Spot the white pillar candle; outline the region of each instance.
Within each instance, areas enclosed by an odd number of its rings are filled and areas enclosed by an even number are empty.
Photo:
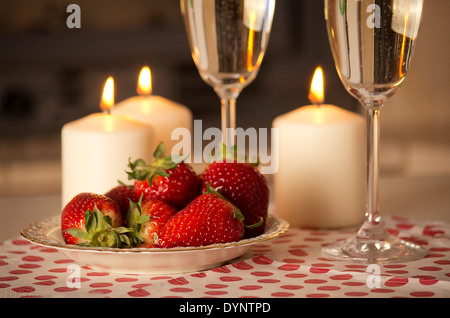
[[[92,114],[64,125],[61,135],[62,141],[62,204],[63,208],[76,194],[83,192],[91,192],[103,194],[112,188],[118,185],[118,180],[127,181],[126,171],[129,158],[134,159],[142,158],[146,160],[151,160],[155,146],[153,142],[153,132],[151,126],[122,115],[111,114],[108,112]],[[108,83],[112,83],[112,79],[105,84],[104,96],[101,104],[107,109],[112,106],[111,97],[109,102],[105,102],[109,89]]]
[[[139,96],[135,96],[118,103],[114,109],[114,114],[123,114],[148,124],[152,126],[154,131],[154,143],[158,144],[162,141],[167,149],[166,153],[170,155],[172,147],[180,141],[171,139],[173,130],[177,128],[185,128],[192,132],[193,118],[191,111],[185,106],[160,96],[151,95],[151,75],[148,67],[144,67],[141,72],[139,77],[138,90]]]
[[[364,217],[365,203],[365,144],[365,122],[362,116],[342,109],[333,105],[324,105],[320,104],[323,100],[323,78],[322,80],[322,96],[317,100],[312,90],[310,97],[316,105],[304,106],[276,118],[273,122],[273,127],[279,129],[279,170],[274,176],[274,184],[275,212],[279,217],[288,221],[293,227],[334,228],[353,226],[362,222]]]

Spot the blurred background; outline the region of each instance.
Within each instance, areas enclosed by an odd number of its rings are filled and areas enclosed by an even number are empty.
[[[142,66],[147,65],[152,69],[153,92],[185,105],[191,109],[195,119],[203,119],[203,129],[220,126],[220,113],[219,100],[211,88],[202,81],[191,58],[178,1],[138,0],[2,0],[0,4],[0,197],[15,197],[19,195],[59,194],[61,183],[61,155],[60,134],[63,124],[99,110],[100,95],[106,78],[112,74],[116,84],[116,102],[135,95],[137,78]],[[450,0],[433,0],[425,2],[424,14],[411,70],[402,88],[386,105],[382,113],[381,176],[398,175],[424,176],[429,175],[450,175],[450,50],[448,14],[450,10]],[[319,65],[323,67],[326,81],[325,102],[356,112],[362,112],[360,106],[343,88],[336,73],[328,43],[323,12],[323,1],[311,0],[281,0],[277,2],[270,43],[258,76],[254,82],[244,89],[237,103],[237,125],[243,127],[269,127],[275,117],[308,103],[309,86],[315,68]],[[67,5],[77,3],[81,9],[81,29],[69,29],[66,25]]]

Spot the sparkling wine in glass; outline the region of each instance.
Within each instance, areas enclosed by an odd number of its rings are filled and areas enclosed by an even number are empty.
[[[233,146],[235,142],[234,133],[236,126],[236,100],[243,88],[253,81],[257,74],[265,53],[269,38],[275,6],[275,0],[181,0],[180,3],[193,59],[203,80],[213,88],[221,100],[221,110],[222,142],[227,146]]]
[[[385,101],[397,91],[404,80],[409,69],[422,14],[423,0],[325,0],[325,15],[329,39],[336,67],[340,78],[347,91],[363,105],[367,114],[367,185],[365,221],[355,236],[341,242],[323,248],[323,253],[331,258],[376,263],[398,262],[419,259],[426,255],[426,250],[414,243],[402,240],[388,233],[380,216],[378,201],[378,155],[380,130],[379,115]]]

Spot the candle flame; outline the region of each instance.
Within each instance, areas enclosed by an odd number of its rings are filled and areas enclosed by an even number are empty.
[[[114,81],[112,77],[110,75],[106,81],[104,87],[102,97],[100,104],[101,109],[106,112],[109,113],[111,109],[114,105]]]
[[[311,84],[310,92],[308,97],[311,103],[314,104],[322,104],[324,101],[324,82],[323,71],[321,67],[317,67],[314,74]]]
[[[146,66],[142,68],[142,69],[139,76],[138,83],[137,91],[139,95],[148,95],[152,93],[152,84],[150,68]]]

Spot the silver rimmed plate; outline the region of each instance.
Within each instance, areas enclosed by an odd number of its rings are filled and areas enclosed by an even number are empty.
[[[56,248],[68,257],[79,263],[87,265],[92,268],[97,270],[121,273],[150,274],[167,273],[178,273],[200,271],[216,267],[228,261],[244,255],[252,245],[275,238],[286,232],[289,226],[287,222],[270,215],[268,218],[265,233],[256,237],[225,244],[217,244],[199,247],[159,248],[132,248],[126,249],[91,247],[83,247],[65,244],[61,233],[60,220],[60,214],[37,222],[30,223],[22,230],[21,235],[26,239],[36,244]]]

